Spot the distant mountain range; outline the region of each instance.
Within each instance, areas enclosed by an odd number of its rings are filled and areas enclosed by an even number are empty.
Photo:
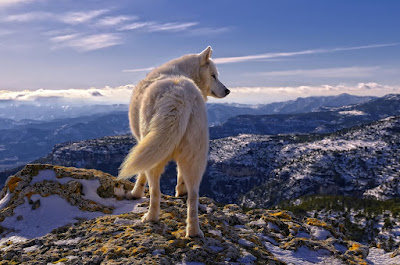
[[[0,171],[13,168],[27,163],[49,153],[54,145],[64,142],[82,140],[106,136],[122,134],[129,132],[127,112],[127,105],[90,105],[86,106],[78,105],[60,105],[58,101],[52,104],[52,100],[34,102],[29,104],[11,100],[9,101],[0,101]],[[252,114],[285,113],[316,111],[321,108],[329,108],[365,102],[374,98],[372,97],[359,97],[346,94],[337,96],[302,98],[291,101],[256,106],[232,104],[208,104],[209,125],[216,125],[221,124],[231,117],[242,114]],[[256,133],[269,134],[299,132],[307,133],[319,127],[328,126],[337,118],[334,113],[322,113],[316,112],[307,114],[298,114],[299,119],[305,119],[304,125],[300,126],[292,122],[292,116],[270,116],[262,118],[262,116],[248,116],[249,122],[241,116],[230,120],[224,125],[211,128],[211,138],[215,139],[241,133]],[[349,126],[363,122],[367,122],[372,119],[359,116],[357,117],[348,117],[342,127],[333,125],[331,130]],[[275,130],[265,130],[269,126]]]
[[[266,115],[240,115],[229,119],[221,125],[210,127],[210,134],[213,139],[243,134],[259,134],[266,135],[300,133],[328,133],[358,125],[367,123],[391,116],[400,115],[400,95],[387,95],[381,98],[377,98],[361,103],[353,105],[337,107],[326,107],[319,111],[305,113]]]
[[[257,115],[280,114],[289,114],[300,113],[317,112],[327,108],[347,106],[366,102],[377,98],[370,96],[356,96],[344,93],[337,96],[328,96],[300,98],[288,101],[257,105],[218,104],[208,104],[208,113],[209,123],[212,125],[218,125],[223,123],[230,118],[239,115]]]
[[[0,169],[12,168],[22,164],[25,164],[38,158],[43,156],[51,151],[54,145],[68,141],[74,141],[102,137],[102,136],[124,134],[129,132],[129,126],[126,112],[114,112],[105,114],[97,114],[89,116],[84,116],[76,118],[62,119],[52,120],[48,122],[35,121],[31,121],[27,124],[17,125],[9,129],[4,129],[0,130]]]
[[[56,99],[52,100],[51,98],[45,101],[43,100],[29,101],[25,102],[16,100],[0,100],[0,122],[3,119],[8,119],[16,121],[32,120],[45,122],[57,119],[74,118],[83,116],[87,116],[95,114],[115,112],[128,110],[128,106],[121,104],[107,105],[87,104],[89,105],[77,104],[72,102],[62,101]],[[0,125],[0,129],[6,129],[4,127]]]

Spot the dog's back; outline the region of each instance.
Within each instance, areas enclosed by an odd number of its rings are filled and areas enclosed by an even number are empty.
[[[160,78],[144,87],[139,90],[135,90],[130,107],[129,114],[131,129],[138,141],[137,150],[126,165],[128,168],[122,170],[120,176],[136,174],[151,168],[157,164],[165,160],[176,159],[180,152],[187,149],[196,148],[199,153],[205,153],[204,150],[208,150],[208,133],[206,107],[201,93],[192,80],[182,76],[164,76],[164,78]],[[195,146],[192,145],[194,140]]]

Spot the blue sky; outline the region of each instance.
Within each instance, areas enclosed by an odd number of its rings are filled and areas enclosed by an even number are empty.
[[[398,17],[400,1],[340,0],[331,1],[309,0],[243,1],[224,0],[212,1],[142,1],[120,0],[111,1],[99,0],[0,0],[0,99],[46,96],[52,94],[75,94],[81,97],[93,94],[86,91],[96,89],[106,96],[113,94],[115,100],[123,102],[130,98],[125,94],[153,67],[184,54],[201,52],[208,44],[213,47],[213,57],[220,69],[220,78],[233,92],[224,101],[246,103],[264,103],[296,98],[300,96],[332,95],[344,92],[361,95],[383,95],[387,93],[400,93],[400,21]]]

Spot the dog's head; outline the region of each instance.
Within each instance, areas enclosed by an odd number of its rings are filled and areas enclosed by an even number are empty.
[[[218,71],[215,65],[210,58],[212,54],[212,49],[209,45],[204,51],[197,55],[200,62],[199,79],[196,83],[200,88],[205,96],[211,96],[217,98],[222,98],[226,96],[230,93],[230,90],[225,87],[218,79]]]

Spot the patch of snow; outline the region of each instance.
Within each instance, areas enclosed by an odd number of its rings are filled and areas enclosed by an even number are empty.
[[[330,237],[333,237],[331,233],[328,231],[320,227],[318,227],[312,226],[310,230],[312,236],[319,240],[324,240]]]
[[[267,225],[268,229],[276,231],[280,231],[279,227],[274,223],[270,222],[269,221]]]
[[[10,191],[7,191],[7,193],[0,201],[0,210],[4,208],[5,208],[5,207],[8,203],[11,198],[11,194]]]
[[[47,180],[48,181],[57,181],[61,180],[56,178],[56,174],[54,171],[54,170],[47,169],[45,170],[40,170],[36,176],[34,177],[33,178],[30,184],[33,185],[36,183]]]
[[[266,223],[261,217],[259,220],[253,221],[250,222],[249,225],[262,226],[266,225]]]
[[[296,235],[296,237],[301,238],[309,238],[311,237],[310,234],[306,233],[308,232],[303,231],[299,231]]]
[[[13,235],[7,235],[7,236],[0,239],[0,246],[2,246],[1,250],[7,250],[11,245],[4,247],[3,247],[7,242],[11,242],[15,243],[24,242],[28,239],[27,238],[19,236]]]
[[[234,225],[234,228],[238,230],[245,230],[245,231],[249,229],[243,225]]]
[[[400,256],[395,256],[397,257],[391,258],[390,256],[392,253],[393,252],[387,253],[382,249],[374,248],[370,248],[369,250],[369,254],[366,261],[370,264],[373,265],[379,265],[383,264],[388,265],[396,265],[400,264]]]
[[[125,192],[124,185],[120,185],[120,187],[114,187],[114,194],[118,197],[122,197],[122,199],[125,195]]]
[[[17,206],[14,210],[14,216],[6,217],[3,222],[0,223],[4,228],[16,230],[0,240],[0,246],[10,240],[14,242],[21,242],[28,239],[42,236],[50,232],[54,229],[65,225],[75,223],[79,219],[92,219],[106,214],[99,212],[94,212],[82,211],[76,206],[71,205],[70,203],[63,198],[57,195],[51,195],[47,197],[42,197],[38,194],[35,194],[30,197],[33,201],[40,200],[40,207],[32,211],[32,205],[30,205],[26,199],[24,204]],[[147,199],[131,200],[123,200],[119,201],[114,198],[105,199],[93,194],[92,190],[97,188],[92,187],[91,189],[87,190],[86,199],[94,199],[103,204],[106,205],[115,207],[113,214],[119,214],[132,212],[136,212],[144,207],[136,207],[136,205]],[[23,216],[23,220],[17,220],[17,216]],[[85,182],[84,186],[91,184],[91,182]]]
[[[32,205],[29,204],[26,199],[24,204],[17,206],[14,210],[14,216],[6,217],[4,221],[0,224],[4,227],[16,230],[16,235],[27,238],[33,238],[45,235],[54,229],[71,223],[74,223],[78,220],[75,218],[84,218],[91,219],[103,215],[101,212],[87,212],[79,210],[79,208],[70,204],[63,198],[57,195],[51,195],[47,197],[42,197],[37,194],[31,196],[32,201],[40,199],[40,207],[32,211]],[[21,220],[17,220],[17,216],[21,215],[25,218]]]
[[[365,115],[367,114],[363,112],[358,110],[351,110],[347,111],[339,111],[339,114],[343,115],[347,115],[360,116]]]
[[[251,247],[255,245],[254,243],[245,239],[239,239],[238,242],[240,245],[247,247]]]
[[[220,230],[209,230],[208,232],[214,235],[222,237],[222,234]]]
[[[273,254],[276,258],[289,264],[313,265],[316,264],[323,265],[327,264],[334,265],[346,265],[341,260],[337,259],[327,250],[319,249],[321,250],[312,250],[304,246],[299,248],[295,251],[284,250],[265,241],[264,243],[265,248]]]
[[[263,241],[267,241],[271,243],[276,246],[280,245],[279,244],[275,239],[269,236],[267,236],[261,233],[257,233],[259,234],[255,234]]]
[[[143,198],[136,200],[118,200],[115,198],[101,198],[97,193],[97,189],[101,186],[100,180],[96,179],[89,180],[85,179],[62,178],[66,181],[74,180],[80,182],[82,185],[82,191],[84,195],[82,198],[93,201],[104,206],[112,207],[115,208],[113,212],[114,215],[131,212],[137,212],[141,209],[136,210],[135,207],[138,204],[144,202],[145,199]]]
[[[77,238],[65,240],[58,240],[54,242],[54,244],[59,246],[62,245],[74,245],[80,242],[82,239],[81,237],[77,237]]]
[[[27,253],[35,251],[39,249],[40,247],[37,245],[32,245],[34,246],[27,247],[23,249],[24,253]]]
[[[253,264],[253,260],[254,261],[258,259],[253,255],[247,252],[248,251],[243,251],[243,257],[237,260],[242,264]]]

